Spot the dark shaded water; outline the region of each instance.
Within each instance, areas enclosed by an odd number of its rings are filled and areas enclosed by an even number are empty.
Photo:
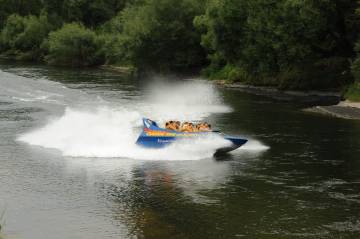
[[[0,210],[5,209],[4,226],[6,235],[11,238],[242,238],[360,238],[360,122],[338,119],[301,112],[302,105],[280,102],[231,90],[217,89],[204,82],[189,81],[184,87],[164,86],[163,82],[154,83],[160,91],[144,86],[150,81],[125,79],[110,72],[95,70],[80,70],[1,64],[0,69]],[[246,148],[218,158],[209,157],[202,149],[190,149],[184,144],[165,152],[142,152],[132,146],[133,140],[139,132],[139,122],[143,114],[160,121],[173,117],[184,119],[206,119],[228,134],[243,134],[250,138],[250,143]],[[157,99],[162,95],[167,96],[166,100]]]

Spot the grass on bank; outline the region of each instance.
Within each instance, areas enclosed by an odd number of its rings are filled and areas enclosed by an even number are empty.
[[[355,83],[350,86],[345,94],[345,97],[347,100],[360,102],[360,83],[358,82],[356,83]]]

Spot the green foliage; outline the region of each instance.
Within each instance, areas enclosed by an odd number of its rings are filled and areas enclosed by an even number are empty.
[[[358,82],[360,82],[360,56],[359,58],[360,50],[360,40],[356,43],[355,50],[357,54],[357,56],[353,62],[352,61],[351,69],[355,79]]]
[[[360,79],[360,58],[358,58],[360,57],[356,58],[352,64],[352,68],[351,69],[356,81],[358,81],[359,83]]]
[[[1,46],[2,50],[7,50],[11,48],[15,48],[14,43],[19,34],[20,34],[24,31],[25,27],[24,18],[16,14],[10,15],[6,22],[4,27],[1,32],[0,38]]]
[[[43,53],[41,46],[44,40],[48,35],[53,28],[50,24],[48,24],[47,16],[39,16],[41,17],[29,16],[25,18],[25,27],[23,32],[19,34],[14,43],[15,47],[21,51],[31,53],[32,57],[43,57]]]
[[[298,65],[288,69],[281,72],[275,76],[278,87],[282,89],[299,89],[303,90],[318,89],[339,89],[343,86],[347,84],[351,83],[352,79],[351,73],[349,69],[350,64],[348,58],[338,57],[334,57],[332,58],[327,58],[319,60],[310,64]]]
[[[360,30],[359,1],[351,0],[196,0],[5,0],[0,0],[0,54],[6,54],[19,59],[41,60],[45,57],[50,64],[85,66],[106,63],[160,71],[193,69],[200,67],[205,68],[204,73],[210,78],[259,85],[272,85],[284,89],[312,89],[339,88],[353,81],[350,71],[358,82],[360,78],[360,58],[355,56],[360,53],[360,40],[355,48]]]
[[[84,23],[88,25],[93,26],[99,25],[111,19],[117,15],[118,11],[122,10],[125,6],[127,2],[126,0],[90,0],[88,6],[88,10],[84,16]]]
[[[107,34],[103,35],[104,43],[103,47],[106,60],[106,63],[115,65],[132,66],[133,62],[128,54],[130,54],[129,51],[126,51],[126,46],[130,44],[130,39],[127,37],[121,34]]]
[[[9,57],[24,60],[42,60],[51,46],[54,45],[47,39],[49,32],[62,27],[65,22],[72,22],[77,21],[87,26],[93,27],[97,27],[113,18],[125,7],[127,3],[136,1],[130,0],[60,0],[49,0],[45,1],[37,0],[16,0],[12,1],[6,0],[0,0],[0,5],[5,7],[0,9],[0,20],[5,19],[4,24],[0,21],[0,27],[1,31],[0,38],[0,53]],[[71,65],[78,65],[101,64],[103,58],[100,50],[96,50],[96,55],[92,56],[80,56],[87,58],[86,62],[82,63],[77,62],[79,57],[75,59]],[[118,39],[116,35],[112,33],[105,36],[97,37],[92,33],[96,47],[97,48],[105,42],[108,38],[113,40]],[[50,63],[57,64],[66,64],[59,60],[55,60],[54,54],[50,54],[47,58]],[[119,55],[114,49],[109,49],[108,56],[113,58]],[[86,49],[90,51],[95,46],[83,46],[82,50]],[[68,48],[74,48],[73,44],[68,46]],[[67,64],[71,64],[66,59]],[[33,13],[37,15],[30,15]]]
[[[95,65],[103,63],[104,59],[101,47],[103,43],[102,39],[98,37],[94,32],[86,28],[82,25],[78,23],[73,23],[69,24],[65,24],[61,29],[50,33],[49,38],[48,44],[49,48],[49,53],[46,58],[47,62],[51,64],[63,65],[80,66],[88,66]]]
[[[321,1],[305,0],[256,0],[252,1],[240,0],[210,0],[204,15],[197,17],[194,22],[198,30],[203,32],[202,39],[202,45],[209,50],[209,58],[213,65],[223,66],[227,64],[235,65],[247,72],[255,80],[262,78],[271,82],[275,80],[280,87],[303,87],[307,86],[330,87],[343,84],[344,80],[340,78],[337,83],[331,82],[328,86],[325,77],[333,73],[337,76],[349,70],[349,64],[342,61],[335,64],[333,59],[348,58],[353,57],[353,44],[360,26],[360,20],[356,13],[356,2],[349,0],[325,0]],[[323,63],[336,65],[337,72],[322,66]],[[317,77],[311,79],[305,77]]]
[[[44,39],[45,39],[52,28],[48,23],[47,16],[42,15],[38,17],[31,15],[24,17],[14,14],[8,18],[2,31],[0,35],[0,47],[3,49],[8,51],[8,53],[13,54],[19,59],[36,60],[41,60],[38,58],[41,58],[43,53],[41,49],[41,45]]]
[[[87,26],[98,26],[109,20],[117,15],[118,11],[122,10],[126,4],[130,0],[61,0],[63,1],[55,0],[48,0],[43,2],[45,11],[51,15],[55,15],[61,18],[63,22],[81,22]]]
[[[3,26],[3,25],[8,17],[13,14],[17,14],[21,16],[32,15],[39,15],[42,7],[42,0],[0,0],[0,30]]]
[[[353,84],[349,86],[349,87],[345,95],[345,98],[349,100],[354,101],[360,102],[360,83],[357,82]]]
[[[144,0],[142,4],[133,5],[125,9],[121,14],[121,24],[122,26],[121,37],[118,38],[119,48],[123,53],[122,55],[126,61],[133,62],[136,66],[161,70],[174,69],[183,69],[200,65],[204,62],[204,54],[203,50],[200,46],[200,34],[194,30],[193,20],[196,15],[201,13],[202,9],[201,1],[179,0]]]
[[[103,24],[101,28],[100,34],[104,41],[103,47],[107,65],[108,64],[121,65],[132,65],[129,61],[129,57],[125,56],[124,46],[127,41],[125,35],[121,34],[123,26],[120,14],[109,21]]]
[[[214,80],[217,79],[225,80],[229,83],[240,82],[247,83],[251,81],[251,78],[245,70],[239,67],[233,65],[227,64],[226,66],[220,69],[215,67],[216,66],[211,66],[207,68],[203,71],[203,74]]]

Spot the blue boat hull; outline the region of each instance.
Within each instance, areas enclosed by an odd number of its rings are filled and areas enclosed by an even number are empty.
[[[143,131],[135,143],[143,147],[156,149],[163,148],[168,146],[174,142],[179,139],[187,139],[203,136],[210,133],[206,132],[201,132],[191,133],[179,132],[165,129],[161,128],[154,122],[148,119],[143,119],[144,125]],[[248,140],[237,137],[227,136],[221,136],[225,139],[231,142],[230,146],[217,149],[216,154],[222,153],[226,153],[234,150],[240,147],[245,144]]]

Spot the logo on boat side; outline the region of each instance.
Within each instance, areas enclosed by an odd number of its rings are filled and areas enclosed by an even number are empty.
[[[166,140],[158,139],[158,142],[161,143],[171,143],[175,141],[173,140]]]

